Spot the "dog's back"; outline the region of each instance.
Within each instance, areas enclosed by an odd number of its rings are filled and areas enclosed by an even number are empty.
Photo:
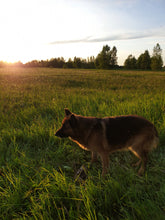
[[[106,129],[106,137],[109,145],[112,146],[114,147],[112,148],[128,147],[128,146],[130,143],[131,139],[133,139],[136,137],[145,136],[151,139],[155,136],[156,137],[158,137],[158,134],[156,129],[154,125],[150,122],[144,118],[137,116],[127,115],[129,116],[122,116],[105,118],[104,117]]]

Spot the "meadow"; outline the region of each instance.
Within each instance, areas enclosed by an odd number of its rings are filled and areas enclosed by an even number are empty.
[[[52,219],[64,219],[115,220],[122,219],[129,220],[161,220],[165,219],[165,72],[110,70],[91,70],[40,68],[0,68],[0,219],[39,219],[43,220]],[[134,114],[143,116],[154,123],[159,133],[160,141],[158,148],[150,154],[146,174],[140,178],[137,174],[137,169],[131,166],[137,159],[129,152],[115,152],[110,157],[110,167],[106,178],[101,177],[102,166],[100,161],[90,167],[91,153],[81,149],[74,143],[68,139],[60,139],[54,136],[55,131],[60,127],[66,107],[75,113],[90,116],[102,117],[115,115]],[[83,181],[73,178],[83,163],[88,169],[88,178]]]

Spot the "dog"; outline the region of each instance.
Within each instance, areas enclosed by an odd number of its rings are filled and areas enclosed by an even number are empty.
[[[73,141],[77,143],[82,149],[87,150],[92,152],[92,163],[97,161],[97,155],[101,156],[102,164],[102,176],[106,175],[109,164],[109,154],[116,151],[125,150],[130,150],[140,160],[134,165],[138,166],[141,164],[138,173],[139,175],[143,175],[145,171],[147,162],[148,153],[153,149],[157,147],[159,139],[158,137],[158,133],[154,125],[146,119],[142,117],[134,115],[129,115],[110,117],[101,118],[93,117],[87,117],[74,114],[69,109],[65,109],[65,116],[62,122],[62,127],[55,133],[56,137],[65,138],[69,137]]]

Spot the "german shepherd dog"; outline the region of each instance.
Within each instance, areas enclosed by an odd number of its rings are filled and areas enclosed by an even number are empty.
[[[65,109],[65,117],[62,122],[62,127],[54,134],[58,137],[63,138],[70,137],[72,141],[76,142],[80,147],[84,149],[92,152],[92,162],[95,162],[97,159],[97,153],[101,157],[103,170],[102,171],[102,176],[106,175],[109,164],[109,154],[116,151],[123,150],[128,150],[132,151],[135,156],[139,158],[139,161],[134,165],[138,166],[141,164],[138,174],[141,175],[143,174],[146,168],[148,154],[152,149],[157,147],[158,143],[158,133],[154,125],[150,122],[144,118],[139,116],[130,115],[111,117],[100,118],[92,117],[86,117],[78,115],[72,113],[67,109]]]

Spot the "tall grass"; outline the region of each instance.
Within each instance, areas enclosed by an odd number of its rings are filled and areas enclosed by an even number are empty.
[[[1,68],[0,73],[0,198],[0,219],[92,219],[160,219],[164,219],[165,215],[165,149],[165,72],[110,71],[92,70],[77,70],[36,68],[32,69],[16,68]],[[82,150],[74,143],[67,139],[59,139],[54,137],[54,133],[59,127],[63,118],[65,107],[78,114],[101,117],[113,115],[136,114],[143,116],[154,123],[159,131],[160,141],[159,147],[154,151],[150,155],[146,173],[143,177],[137,177],[137,170],[130,165],[137,159],[130,152],[115,153],[111,155],[109,173],[105,179],[101,179],[101,162],[89,167],[90,153]],[[75,174],[82,164],[86,164],[88,171],[88,179],[80,183],[74,179]]]

